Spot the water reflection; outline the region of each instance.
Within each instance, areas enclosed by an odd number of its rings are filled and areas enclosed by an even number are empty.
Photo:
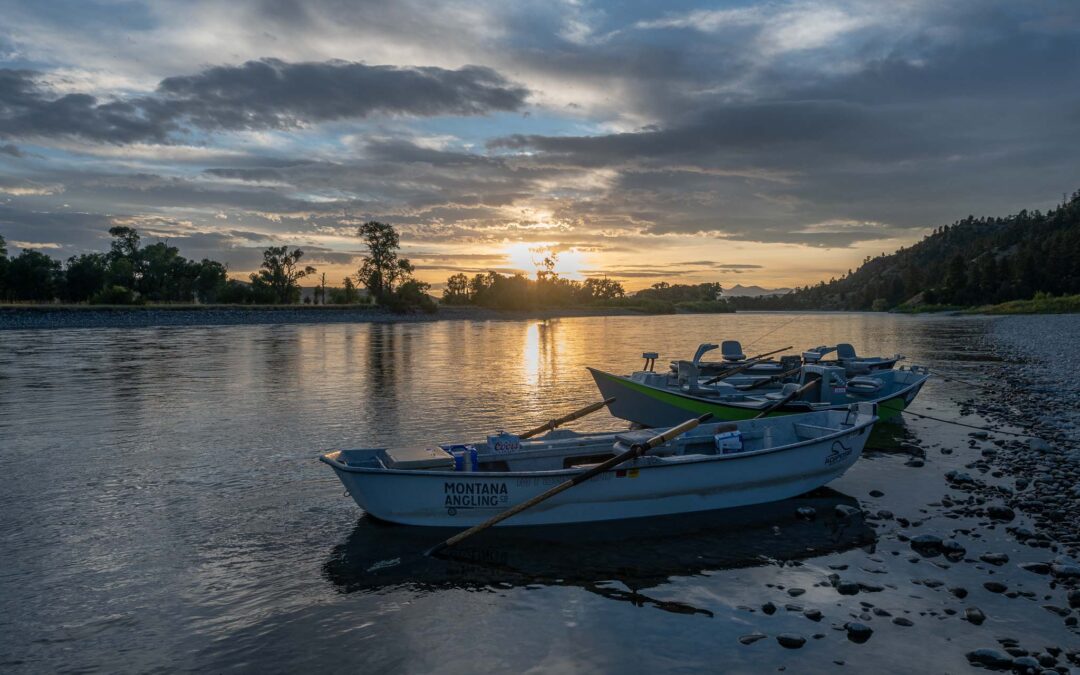
[[[768,564],[775,561],[801,560],[857,547],[874,547],[875,533],[860,517],[838,518],[834,508],[840,504],[858,508],[858,502],[850,496],[825,488],[790,500],[720,512],[577,526],[499,529],[490,531],[450,551],[445,558],[423,557],[422,552],[456,530],[394,526],[363,516],[345,541],[334,547],[322,570],[327,580],[343,593],[405,587],[423,590],[558,586],[576,586],[605,598],[677,612],[712,614],[686,604],[654,600],[641,591],[668,583],[672,577],[700,575],[715,571]],[[809,521],[798,518],[797,508],[814,507],[817,517]]]

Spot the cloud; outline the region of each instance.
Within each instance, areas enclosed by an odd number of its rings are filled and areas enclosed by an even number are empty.
[[[361,119],[376,115],[428,117],[442,115],[467,116],[522,109],[529,92],[488,67],[466,66],[459,68],[374,66],[342,61],[291,63],[269,58],[233,66],[216,66],[188,76],[174,76],[163,79],[153,94],[105,101],[84,93],[52,94],[38,71],[0,68],[0,137],[75,137],[97,142],[125,144],[167,142],[183,131],[294,129],[306,125],[345,119]]]

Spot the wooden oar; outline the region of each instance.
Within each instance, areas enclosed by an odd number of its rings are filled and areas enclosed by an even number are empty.
[[[763,410],[752,419],[762,418],[809,390],[819,383],[821,379],[814,379],[787,395],[783,398]]]
[[[553,430],[557,427],[585,416],[603,408],[609,405],[616,400],[614,396],[603,401],[591,404],[585,407],[561,417],[550,420],[544,424],[519,435],[519,439],[527,439],[549,430]]]
[[[759,364],[765,358],[774,354],[791,349],[791,345],[784,348],[765,353],[748,360],[742,365],[720,374],[704,382],[704,385],[712,384],[732,376],[749,369]]]
[[[711,412],[699,417],[688,420],[649,440],[642,444],[636,444],[626,451],[599,464],[548,490],[446,540],[427,551],[427,555],[433,555],[466,539],[510,517],[528,509],[558,494],[622,464],[643,455],[653,449],[695,428],[712,417]]]

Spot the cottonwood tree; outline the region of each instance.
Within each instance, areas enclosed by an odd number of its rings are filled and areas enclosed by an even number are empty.
[[[300,294],[299,280],[316,272],[313,266],[300,266],[299,262],[304,253],[300,248],[289,252],[287,246],[267,248],[264,252],[264,259],[259,271],[251,274],[251,281],[257,292],[266,292],[273,303],[280,304],[290,304],[298,301]]]
[[[358,227],[357,233],[366,243],[368,250],[357,273],[357,278],[365,285],[378,302],[385,302],[394,291],[397,286],[411,279],[414,268],[408,259],[398,257],[397,252],[400,247],[399,237],[392,225],[375,221],[370,221]]]

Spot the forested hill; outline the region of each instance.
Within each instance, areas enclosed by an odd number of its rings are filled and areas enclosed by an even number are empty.
[[[933,305],[972,306],[1032,298],[1036,293],[1080,294],[1080,190],[1066,204],[1045,213],[1022,211],[1014,215],[997,218],[968,218],[937,229],[918,243],[890,254],[866,259],[860,267],[841,278],[798,289],[783,296],[760,298],[729,297],[728,302],[740,309],[800,309],[885,310],[900,306]]]

